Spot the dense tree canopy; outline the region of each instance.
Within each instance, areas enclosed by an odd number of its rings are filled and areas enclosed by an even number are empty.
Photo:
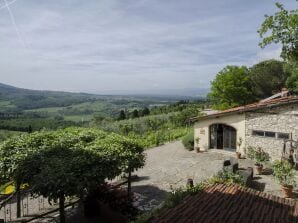
[[[282,52],[281,57],[289,61],[298,61],[298,30],[297,26],[298,22],[298,9],[289,11],[284,9],[283,5],[279,3],[276,3],[276,7],[280,10],[271,16],[265,15],[265,19],[258,31],[262,39],[262,41],[260,44],[261,47],[264,47],[272,43],[280,43],[282,46]]]
[[[2,182],[13,180],[18,186],[22,183],[29,183],[31,189],[34,194],[41,195],[55,201],[59,199],[59,202],[63,207],[65,196],[80,196],[84,192],[89,192],[105,181],[105,179],[111,179],[124,172],[142,167],[144,164],[143,148],[133,140],[127,138],[116,134],[109,134],[101,130],[78,128],[68,128],[68,129],[49,132],[36,132],[31,134],[23,135],[6,140],[0,147],[0,170]]]
[[[254,101],[254,96],[252,93],[252,85],[251,81],[249,77],[249,69],[243,66],[242,67],[234,66],[227,66],[217,74],[215,80],[211,82],[211,93],[207,96],[213,101],[215,109],[224,109],[241,105],[249,103]]]
[[[288,63],[290,64],[285,65],[285,69],[292,74],[291,75],[287,80],[286,83],[287,88],[293,93],[296,94],[298,94],[298,60],[295,64],[295,62]]]
[[[250,68],[250,75],[249,75],[252,81],[253,90],[253,94],[255,94],[256,98],[260,100],[271,96],[276,93],[281,91],[286,85],[286,82],[290,74],[287,70],[284,69],[284,66],[285,62],[283,62],[275,60],[267,60],[254,65]]]

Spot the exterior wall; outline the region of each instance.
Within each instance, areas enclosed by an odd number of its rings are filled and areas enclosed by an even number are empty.
[[[223,124],[231,126],[235,128],[237,132],[236,133],[236,137],[237,137],[236,141],[238,142],[241,137],[243,141],[243,142],[239,150],[238,145],[236,150],[242,152],[243,154],[245,143],[245,115],[243,114],[232,114],[234,115],[229,115],[211,119],[201,120],[195,123],[194,128],[194,137],[195,139],[199,137],[200,138],[199,145],[197,145],[195,140],[195,147],[200,147],[201,150],[206,151],[210,148],[209,135],[209,126],[213,124]]]
[[[252,130],[268,131],[284,133],[289,133],[292,137],[293,140],[298,140],[298,103],[293,105],[288,105],[273,107],[270,109],[259,111],[250,112],[246,113],[246,124],[245,139],[246,137],[245,145],[246,147],[251,146],[256,147],[260,147],[270,154],[272,160],[279,159],[281,158],[281,153],[283,146],[283,139],[272,138],[252,135]]]

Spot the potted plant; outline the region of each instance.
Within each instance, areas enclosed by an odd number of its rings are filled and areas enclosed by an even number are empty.
[[[274,162],[272,167],[273,169],[273,175],[274,175],[276,180],[280,183],[282,191],[283,191],[285,197],[291,197],[292,195],[293,188],[296,184],[295,180],[294,179],[294,175],[292,166],[289,161],[285,160],[281,160],[283,161],[276,161]]]
[[[200,151],[199,143],[200,139],[198,136],[196,139],[195,137],[196,147],[196,152],[199,153]]]
[[[243,141],[244,140],[240,137],[237,143],[237,144],[239,148],[237,152],[236,150],[236,155],[237,159],[241,159],[240,147],[241,147]]]
[[[255,167],[257,174],[261,174],[263,170],[263,164],[268,161],[269,161],[270,158],[268,153],[263,150],[260,147],[255,150],[254,150],[253,154],[254,153]]]

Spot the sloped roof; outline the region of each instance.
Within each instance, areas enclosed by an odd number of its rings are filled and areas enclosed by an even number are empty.
[[[298,96],[286,96],[288,97],[283,97],[269,100],[265,100],[255,103],[237,107],[229,109],[223,111],[208,115],[196,117],[192,118],[193,121],[201,120],[206,119],[227,115],[235,113],[240,113],[257,110],[270,107],[293,103],[298,103]]]
[[[164,211],[156,218],[151,221],[151,223],[185,223],[183,222],[192,223],[244,223],[248,222],[255,223],[279,223],[298,222],[298,204],[291,200],[275,196],[251,189],[238,186],[234,184],[227,185],[225,184],[215,184],[206,188],[195,195],[185,198],[184,201],[175,207]]]

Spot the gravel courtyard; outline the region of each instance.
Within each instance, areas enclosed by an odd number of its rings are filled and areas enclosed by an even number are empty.
[[[231,157],[236,157],[234,152],[219,150],[211,150],[207,152],[197,153],[194,151],[188,151],[183,147],[182,142],[178,141],[150,149],[145,151],[146,155],[146,163],[144,167],[133,173],[138,176],[137,180],[132,183],[132,190],[138,195],[136,203],[142,209],[147,210],[161,203],[165,198],[167,193],[176,188],[185,186],[188,178],[194,179],[194,183],[197,183],[212,176],[222,169],[223,161]],[[265,192],[281,196],[280,187],[271,174],[265,175],[254,175],[254,180],[255,188]],[[254,167],[254,162],[248,159],[239,159],[239,168]]]

